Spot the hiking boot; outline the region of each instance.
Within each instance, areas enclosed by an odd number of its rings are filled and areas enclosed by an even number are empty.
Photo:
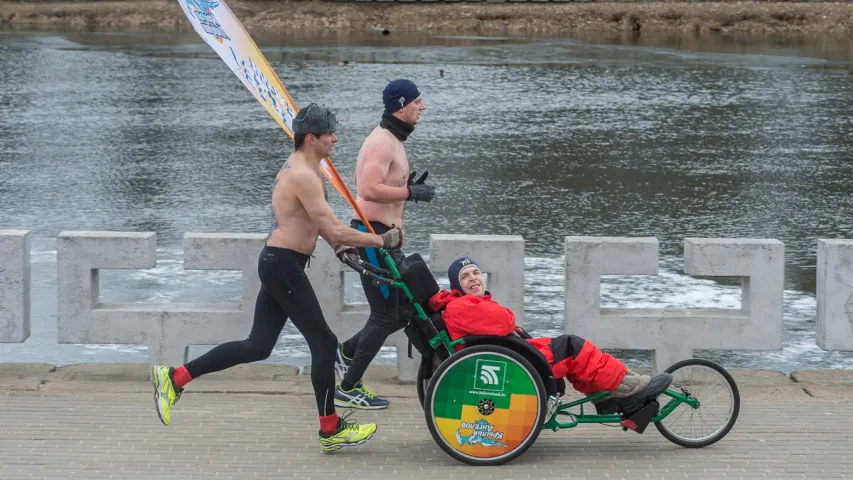
[[[335,395],[335,406],[340,407],[374,410],[387,408],[389,404],[387,400],[377,397],[370,387],[366,386],[361,382],[352,389],[344,392],[339,384],[336,388]]]
[[[168,426],[170,423],[170,415],[171,409],[181,396],[183,389],[175,387],[173,378],[175,370],[168,366],[157,365],[152,368],[152,380],[154,387],[154,393],[155,403],[159,417],[164,425]]]
[[[624,398],[632,396],[640,392],[647,387],[651,379],[651,377],[647,375],[639,375],[629,370],[628,370],[620,383],[607,399],[616,398]]]
[[[353,410],[351,410],[339,418],[337,429],[333,433],[327,434],[319,431],[319,438],[321,450],[325,452],[330,452],[338,450],[344,447],[360,445],[368,441],[375,433],[377,429],[376,424],[359,424],[353,420],[349,422],[348,418]]]
[[[638,411],[650,400],[654,400],[668,388],[672,381],[672,376],[668,373],[662,373],[651,377],[644,375],[626,375],[621,383],[611,396],[624,414],[630,415]]]
[[[649,376],[642,376],[627,368],[625,377],[633,376],[639,378],[629,379],[623,378],[623,380],[614,392],[600,400],[593,402],[597,415],[606,415],[620,413],[619,406],[614,399],[618,396],[630,396],[646,387],[650,378]]]
[[[346,374],[351,364],[352,360],[346,357],[343,353],[343,347],[341,343],[338,343],[336,353],[335,366],[335,370],[338,376],[340,381],[343,381]]]

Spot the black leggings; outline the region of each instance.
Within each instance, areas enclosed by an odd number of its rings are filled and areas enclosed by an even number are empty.
[[[269,357],[288,318],[289,317],[308,343],[312,358],[311,377],[320,417],[335,413],[334,403],[335,383],[334,364],[338,340],[326,322],[313,289],[304,270],[310,256],[288,249],[265,246],[260,255],[258,270],[262,285],[257,298],[252,329],[246,340],[228,342],[220,345],[185,365],[192,378],[229,368],[236,365],[264,360]]]
[[[374,287],[366,276],[360,276],[363,289],[370,308],[370,314],[364,327],[343,344],[343,353],[353,360],[341,384],[343,389],[349,389],[360,381],[369,365],[390,335],[405,327],[410,316],[405,315],[410,311],[404,306],[409,302],[400,289],[384,285],[379,288]],[[375,248],[359,248],[358,252],[362,260],[383,268],[388,268]],[[391,228],[378,222],[370,222],[377,235],[387,232]],[[400,249],[394,249],[389,252],[397,264],[404,256]],[[362,222],[353,219],[351,226],[361,231],[368,231]]]

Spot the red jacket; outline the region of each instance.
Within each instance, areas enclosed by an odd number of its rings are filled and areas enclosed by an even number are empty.
[[[506,336],[513,332],[516,326],[514,313],[509,309],[491,300],[491,295],[487,293],[481,297],[470,295],[464,295],[457,291],[442,290],[431,298],[429,302],[429,308],[436,312],[444,309],[442,316],[451,339],[455,340],[467,335],[485,335]]]
[[[443,290],[431,298],[428,306],[433,311],[445,311],[441,314],[452,341],[467,335],[486,335],[505,336],[511,334],[516,328],[514,315],[512,311],[492,300],[488,292],[482,297],[463,294],[457,291]],[[624,365],[613,357],[602,352],[589,341],[577,338],[584,343],[581,349],[571,355],[563,348],[559,349],[559,358],[555,358],[555,353],[552,349],[552,338],[533,338],[526,340],[532,345],[546,358],[556,378],[566,377],[578,391],[589,394],[601,391],[612,391],[619,385],[627,371]],[[461,350],[462,346],[457,346],[455,350]]]
[[[492,300],[488,292],[481,297],[470,295],[465,295],[457,291],[442,290],[431,298],[429,302],[429,308],[433,311],[445,310],[442,314],[448,333],[452,341],[467,335],[486,335],[505,336],[513,333],[516,327],[514,313],[509,309]],[[552,366],[554,362],[554,354],[549,346],[552,339],[546,338],[527,339],[547,360]],[[462,348],[457,345],[457,350]]]

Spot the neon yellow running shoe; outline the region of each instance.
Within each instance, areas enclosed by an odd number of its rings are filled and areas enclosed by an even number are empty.
[[[154,393],[155,403],[159,417],[164,425],[168,426],[170,423],[170,417],[171,409],[181,396],[183,389],[177,388],[174,383],[173,379],[174,369],[168,366],[157,365],[152,368],[152,381],[154,385]]]
[[[330,452],[338,450],[344,447],[360,445],[366,442],[375,434],[377,427],[375,424],[359,424],[354,421],[347,421],[354,410],[350,410],[339,418],[338,427],[335,432],[329,434],[319,433],[319,438],[321,450],[325,452]]]

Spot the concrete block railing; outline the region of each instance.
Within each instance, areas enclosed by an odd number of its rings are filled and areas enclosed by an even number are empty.
[[[819,239],[817,253],[817,273],[816,296],[817,304],[816,327],[816,342],[819,347],[826,350],[853,350],[853,240],[829,240]]]
[[[653,370],[660,372],[673,363],[693,356],[693,349],[764,350],[781,350],[784,255],[783,244],[776,240],[730,239],[705,239],[687,238],[684,242],[684,272],[690,275],[735,276],[742,279],[742,307],[738,309],[600,309],[600,275],[656,275],[658,271],[658,242],[655,238],[565,237],[565,331],[587,338],[603,348],[653,350]]]
[[[246,337],[251,324],[254,303],[260,284],[257,274],[257,258],[264,241],[265,235],[217,234],[186,234],[184,240],[185,269],[239,270],[243,272],[243,299],[240,305],[168,304],[106,304],[99,302],[99,269],[147,269],[156,266],[156,237],[153,233],[86,232],[62,232],[58,238],[58,327],[60,343],[148,344],[150,363],[178,364],[187,360],[187,349],[190,345],[213,344]],[[482,246],[476,247],[477,237],[438,236],[431,241],[430,253],[445,265],[463,253],[477,254],[482,267],[490,276],[490,284],[496,292],[502,293],[514,310],[523,313],[523,239],[517,236],[509,237],[490,236],[482,239]],[[367,306],[345,305],[343,297],[343,274],[346,267],[335,257],[331,248],[323,241],[318,241],[317,249],[307,271],[328,322],[340,339],[348,338],[363,326],[368,316]],[[400,379],[414,381],[419,358],[408,359],[408,340],[402,332],[396,332],[385,344],[397,347]]]
[[[28,231],[17,230],[0,230],[0,343],[22,343],[30,336],[30,239]]]
[[[252,234],[186,234],[184,239],[185,269],[204,269],[238,270],[243,272],[243,297],[240,305],[170,304],[104,304],[99,301],[99,269],[148,269],[156,266],[156,233],[82,232],[62,232],[57,239],[58,306],[58,343],[145,344],[149,347],[149,363],[179,364],[186,361],[188,345],[213,344],[247,337],[250,328],[255,300],[259,286],[256,260],[266,235]]]
[[[600,275],[656,275],[658,271],[658,241],[654,238],[565,237],[565,332],[585,336],[603,347],[653,350],[655,370],[693,355],[693,349],[772,350],[781,348],[784,248],[778,240],[685,238],[684,271],[689,275],[741,277],[742,305],[737,309],[600,309]],[[215,344],[248,336],[260,282],[257,276],[257,259],[266,235],[229,233],[217,234],[187,233],[184,238],[184,260],[186,269],[218,269],[242,271],[242,301],[238,304],[104,304],[99,299],[99,269],[147,269],[156,266],[156,233],[64,232],[57,237],[58,313],[58,342],[69,343],[148,344],[150,363],[179,363],[186,360],[187,346]],[[465,254],[474,258],[488,276],[488,287],[500,301],[515,311],[520,324],[524,318],[524,239],[518,236],[431,235],[428,254],[435,276],[443,278],[450,261]],[[828,350],[853,350],[853,240],[822,240],[818,240],[817,297],[817,345]],[[24,342],[30,333],[30,289],[29,232],[0,229],[0,342]],[[345,305],[343,293],[343,266],[324,241],[318,241],[317,251],[307,271],[331,328],[343,340],[364,326],[368,313],[365,305]],[[418,359],[407,359],[407,338],[399,331],[385,343],[396,347],[401,380],[413,380]]]

